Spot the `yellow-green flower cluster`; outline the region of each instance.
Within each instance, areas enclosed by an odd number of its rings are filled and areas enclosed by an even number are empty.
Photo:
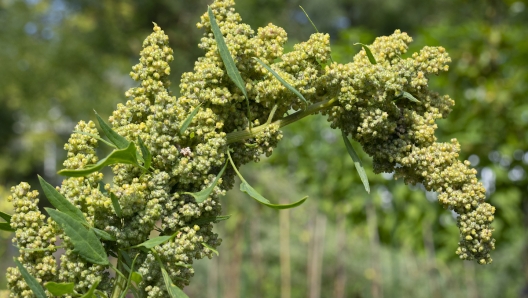
[[[233,152],[233,162],[238,166],[270,155],[282,136],[278,122],[288,111],[305,109],[309,105],[327,104],[324,111],[333,128],[339,128],[358,141],[373,158],[375,172],[394,172],[408,183],[422,183],[428,190],[437,191],[441,204],[457,212],[461,238],[458,253],[462,259],[476,259],[481,263],[491,263],[489,252],[495,247],[490,226],[495,208],[484,202],[485,191],[467,164],[458,161],[459,143],[437,143],[434,134],[436,127],[435,120],[447,116],[454,102],[447,96],[441,96],[427,89],[427,75],[445,71],[450,60],[443,48],[427,47],[408,58],[403,57],[412,38],[398,30],[391,36],[378,38],[370,47],[377,63],[373,65],[363,49],[349,64],[330,63],[329,35],[314,33],[308,41],[297,44],[292,52],[284,54],[283,47],[287,37],[284,30],[271,24],[254,32],[233,9],[234,0],[217,0],[210,6],[246,87],[248,99],[229,78],[212,32],[208,14],[204,14],[198,26],[206,30],[199,45],[206,53],[196,63],[193,72],[183,74],[180,85],[181,95],[178,99],[169,92],[169,76],[173,52],[163,31],[155,23],[153,33],[144,41],[139,62],[129,75],[140,84],[126,92],[128,102],[119,105],[110,118],[111,125],[118,134],[137,145],[140,138],[153,156],[149,170],[130,164],[117,164],[112,167],[113,181],[101,187],[103,176],[99,171],[83,177],[65,179],[58,191],[83,212],[89,224],[114,236],[116,241],[103,241],[105,250],[115,252],[126,247],[131,255],[138,253],[137,268],[143,278],[139,288],[148,297],[166,297],[167,293],[158,260],[162,262],[174,283],[180,287],[187,285],[194,272],[192,267],[193,259],[210,257],[221,241],[212,230],[212,224],[221,213],[219,197],[233,186],[235,171],[229,166],[207,199],[199,202],[191,195],[208,187],[226,163],[228,146]],[[89,263],[75,253],[69,238],[49,218],[47,224],[37,208],[37,193],[23,183],[11,191],[15,211],[11,224],[17,231],[15,241],[21,249],[45,248],[41,251],[22,252],[20,260],[39,281],[75,282],[77,292],[85,292],[95,282],[101,280],[100,289],[109,291],[115,279],[108,278],[105,266]],[[93,122],[80,121],[65,147],[68,152],[64,166],[68,169],[83,169],[98,162],[95,152],[99,135]],[[149,253],[129,247],[145,242],[155,229],[174,238],[157,246]],[[31,296],[17,269],[11,268],[7,275],[13,295]],[[307,102],[300,99],[255,59],[259,58],[302,94]],[[56,237],[60,237],[66,249],[58,269],[52,254]],[[228,143],[228,133],[250,132],[246,140]],[[114,195],[122,211],[119,218],[113,206],[110,193]],[[253,134],[250,127],[259,127]]]

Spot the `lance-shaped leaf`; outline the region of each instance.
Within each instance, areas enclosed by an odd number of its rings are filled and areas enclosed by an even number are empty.
[[[370,193],[370,188],[367,176],[362,164],[361,160],[353,148],[352,145],[348,139],[344,132],[342,132],[342,136],[346,146],[347,150],[353,161],[356,169],[360,176],[360,178],[367,192]]]
[[[280,75],[258,58],[254,57],[253,59],[257,61],[267,70],[284,86],[291,91],[298,97],[302,100],[307,104],[309,103],[307,101],[301,93],[283,79]]]
[[[215,186],[217,185],[219,180],[223,174],[227,166],[227,160],[224,166],[209,187],[206,188],[196,193],[184,192],[184,194],[188,194],[194,197],[197,203],[201,203],[205,201],[213,191]]]
[[[227,152],[229,160],[233,168],[239,177],[241,181],[240,188],[241,191],[246,193],[256,200],[262,204],[274,209],[287,209],[295,207],[300,205],[306,201],[307,195],[298,201],[291,204],[273,204],[254,189],[247,182],[240,173],[236,167],[232,159],[228,150]]]
[[[81,210],[74,205],[72,203],[56,190],[57,189],[47,182],[38,174],[38,178],[45,195],[50,203],[58,210],[70,216],[76,220],[86,225],[88,224],[84,215]]]
[[[211,223],[217,223],[221,221],[229,219],[232,216],[230,215],[224,215],[226,216],[222,216],[204,217],[200,218],[190,222],[189,224],[190,226],[195,225],[199,225]]]
[[[59,224],[63,229],[65,233],[70,239],[74,248],[74,252],[78,253],[83,258],[89,262],[101,265],[108,265],[109,263],[106,253],[101,243],[95,234],[93,230],[87,228],[80,222],[67,214],[61,212],[50,208],[45,208],[45,209],[53,220]]]
[[[39,283],[27,270],[15,257],[14,261],[23,278],[33,293],[37,298],[47,298],[47,296],[44,289]]]
[[[377,63],[370,49],[367,45],[360,43],[356,43],[353,45],[361,45],[365,51],[369,60],[371,64],[377,64]]]
[[[160,259],[158,257],[158,260],[162,273],[165,285],[169,294],[171,298],[188,298],[188,296],[178,287],[173,283],[168,273],[162,263]]]
[[[74,283],[72,282],[66,283],[46,282],[45,287],[49,292],[55,296],[60,296],[68,294],[72,294],[75,293],[74,288]]]
[[[116,241],[116,238],[112,235],[108,233],[105,231],[95,228],[91,228],[99,239],[107,241]]]
[[[95,292],[99,283],[100,283],[100,280],[97,280],[97,281],[93,283],[88,292],[81,296],[81,298],[90,298],[94,297]]]
[[[249,104],[248,96],[246,91],[245,84],[237,67],[233,59],[225,42],[224,38],[220,29],[216,21],[216,19],[210,7],[208,7],[208,14],[210,21],[211,27],[218,47],[219,53],[226,68],[227,73],[230,78],[240,90],[241,90],[245,97],[247,106],[248,114],[248,119],[251,119]]]
[[[117,148],[114,144],[107,141],[96,135],[80,131],[73,131],[73,133],[76,133],[89,136],[101,142],[106,144],[111,147],[116,148]]]
[[[58,174],[70,177],[80,177],[88,175],[94,172],[98,171],[106,166],[115,164],[119,163],[126,164],[131,164],[139,166],[137,159],[137,151],[134,143],[130,142],[127,148],[123,149],[118,149],[114,150],[105,158],[101,160],[96,164],[83,169],[64,169],[58,172]]]
[[[145,169],[149,169],[152,161],[152,155],[150,151],[146,146],[141,138],[138,135],[138,143],[140,147],[142,155],[143,162],[144,162],[143,166]]]
[[[208,245],[207,243],[203,242],[202,245],[206,248],[210,250],[216,254],[218,256],[219,256],[219,252],[215,249]]]
[[[119,201],[115,194],[111,192],[110,191],[110,196],[113,207],[116,214],[120,219],[122,216],[122,210],[120,206]]]
[[[193,110],[190,114],[185,120],[182,124],[179,131],[180,135],[183,135],[184,131],[185,132],[192,121],[192,120],[196,115],[198,112],[200,108],[201,104],[199,105],[193,109]]]
[[[174,237],[174,235],[172,236],[158,236],[150,239],[142,243],[132,247],[135,247],[133,248],[140,247],[144,247],[148,249],[150,249],[156,246],[164,243],[168,241],[172,238]]]
[[[128,147],[130,142],[127,139],[120,135],[112,129],[110,125],[108,124],[94,111],[99,124],[102,130],[105,135],[110,141],[112,143],[119,149],[123,149]]]
[[[5,223],[0,223],[0,230],[12,232],[16,231],[10,226],[11,216],[11,215],[5,213],[0,211],[0,217],[6,221]]]

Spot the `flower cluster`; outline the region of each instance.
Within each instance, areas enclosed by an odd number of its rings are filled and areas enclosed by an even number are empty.
[[[308,41],[297,44],[292,52],[283,53],[286,31],[271,24],[254,32],[234,10],[233,0],[217,0],[211,6],[228,48],[245,83],[248,97],[230,80],[213,34],[208,14],[204,14],[197,26],[206,30],[199,46],[207,53],[196,62],[193,72],[183,74],[180,85],[181,95],[178,99],[169,90],[170,62],[174,59],[166,34],[155,24],[154,31],[144,42],[139,62],[129,75],[140,84],[126,92],[127,102],[118,106],[109,120],[114,131],[131,142],[142,141],[153,157],[147,170],[132,164],[113,164],[113,182],[102,185],[103,173],[96,172],[83,177],[66,179],[58,191],[82,211],[90,225],[111,235],[116,241],[103,241],[105,250],[115,252],[125,247],[131,255],[137,255],[138,272],[143,276],[139,288],[146,297],[167,297],[159,260],[177,287],[185,287],[193,275],[192,260],[212,256],[213,250],[222,242],[212,230],[214,219],[222,213],[218,198],[234,185],[235,171],[229,166],[208,197],[198,202],[191,194],[209,187],[227,161],[227,149],[232,150],[233,163],[238,166],[258,159],[262,154],[270,155],[282,136],[278,122],[288,112],[304,110],[307,106],[330,102],[320,113],[327,115],[333,128],[338,128],[358,141],[373,158],[375,172],[395,172],[409,183],[422,183],[427,189],[438,192],[440,203],[460,214],[458,219],[461,235],[459,254],[462,259],[476,259],[481,263],[491,263],[489,252],[495,247],[489,225],[493,218],[494,208],[483,202],[485,191],[475,177],[475,171],[458,160],[459,143],[437,143],[434,134],[436,127],[435,120],[447,116],[454,102],[447,96],[441,96],[427,89],[427,75],[447,70],[448,56],[443,48],[427,47],[410,58],[403,58],[411,38],[400,30],[388,37],[378,38],[370,47],[377,63],[373,64],[363,49],[349,64],[332,63],[328,35],[316,33]],[[86,292],[93,283],[103,280],[98,289],[109,291],[115,279],[107,277],[106,266],[90,263],[76,254],[68,238],[54,222],[40,214],[36,205],[38,194],[24,183],[12,189],[15,209],[12,225],[17,231],[14,242],[22,249],[44,248],[40,251],[23,253],[19,259],[39,281],[72,281],[79,292]],[[83,169],[97,163],[95,149],[100,139],[94,123],[80,121],[65,147],[69,154],[64,166],[68,169]],[[29,296],[27,287],[16,268],[10,268],[8,275],[12,296]],[[152,231],[159,231],[161,235],[175,235],[171,240],[156,246],[149,252],[132,247],[148,240]],[[253,58],[259,58],[305,97],[305,103]],[[57,236],[61,238],[66,251],[58,269],[52,254]],[[248,138],[228,143],[228,135],[247,130]],[[122,211],[118,217],[111,196],[116,198]]]

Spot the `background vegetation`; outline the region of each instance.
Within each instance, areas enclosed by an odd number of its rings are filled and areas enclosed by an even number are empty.
[[[411,51],[426,45],[443,45],[454,59],[449,72],[431,80],[437,91],[451,95],[457,103],[449,119],[439,122],[438,138],[445,141],[456,136],[462,145],[462,157],[471,160],[488,190],[490,202],[497,207],[495,224],[497,243],[493,264],[484,267],[458,260],[454,253],[458,238],[454,216],[436,203],[435,193],[425,193],[420,186],[405,186],[402,181],[393,181],[390,174],[378,175],[368,172],[373,192],[367,196],[339,137],[323,120],[312,117],[285,128],[285,138],[270,158],[244,168],[244,176],[265,195],[286,203],[303,195],[311,196],[306,204],[290,211],[278,211],[262,208],[236,191],[223,198],[224,214],[233,214],[229,220],[216,226],[223,240],[219,257],[198,262],[195,277],[186,292],[193,297],[528,297],[528,71],[528,39],[528,2],[512,0],[453,1],[443,0],[420,1],[296,0],[245,0],[237,2],[237,10],[253,28],[272,22],[288,31],[290,44],[307,39],[313,29],[298,6],[302,4],[320,31],[331,33],[334,60],[348,62],[361,48],[351,46],[355,42],[371,43],[376,36],[389,34],[399,27],[415,38]],[[194,62],[201,53],[196,45],[202,33],[194,26],[209,1],[161,1],[0,0],[0,209],[9,210],[6,201],[9,188],[23,180],[35,184],[37,172],[51,183],[60,183],[55,173],[66,155],[62,148],[75,122],[94,118],[92,108],[107,116],[124,97],[123,92],[134,84],[127,74],[137,60],[142,41],[151,31],[153,20],[169,35],[175,59],[172,65],[174,87],[182,72],[191,70]],[[13,250],[8,234],[1,234],[1,273],[12,261]],[[5,287],[5,278],[0,274],[0,289]],[[369,159],[363,155],[365,166],[369,170]]]

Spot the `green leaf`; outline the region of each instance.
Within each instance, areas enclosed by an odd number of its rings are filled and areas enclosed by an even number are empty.
[[[184,192],[184,194],[188,194],[194,197],[197,203],[201,203],[205,201],[213,191],[219,180],[223,174],[227,166],[227,160],[224,166],[209,187],[206,188],[196,193]]]
[[[64,169],[58,172],[58,174],[70,177],[80,177],[85,176],[94,172],[98,171],[106,166],[119,163],[126,164],[131,164],[139,166],[136,155],[137,151],[134,143],[130,142],[127,148],[123,149],[118,149],[114,150],[105,158],[101,160],[96,164],[83,169]]]
[[[74,247],[74,251],[78,253],[84,259],[92,263],[102,265],[108,265],[109,263],[106,253],[101,243],[93,230],[85,228],[83,224],[69,215],[59,211],[49,208],[45,208],[45,209],[53,220],[59,224],[63,229],[65,233],[70,239]]]
[[[38,179],[46,197],[47,197],[49,202],[58,210],[70,216],[80,222],[84,224],[88,224],[87,220],[81,210],[74,205],[72,203],[56,190],[57,189],[47,182],[38,174]]]
[[[22,264],[15,258],[14,257],[14,261],[20,272],[23,278],[33,293],[37,298],[47,298],[45,291],[43,288],[36,279],[32,276],[30,274]]]
[[[371,64],[377,64],[377,63],[370,49],[367,45],[360,43],[356,43],[353,45],[361,45],[365,51],[369,60]]]
[[[114,193],[110,192],[110,196],[113,207],[116,214],[120,219],[122,216],[122,210],[120,206],[118,198],[116,197]]]
[[[98,238],[102,240],[111,241],[116,241],[116,238],[112,235],[108,233],[105,231],[95,228],[92,227],[93,230]]]
[[[128,147],[130,142],[127,139],[120,135],[112,129],[110,125],[109,125],[94,111],[96,115],[97,119],[102,130],[106,137],[114,144],[115,144],[118,149],[123,149]]]
[[[304,203],[308,197],[306,196],[301,199],[298,201],[291,204],[274,204],[270,203],[270,201],[266,199],[261,195],[254,189],[244,180],[243,181],[241,177],[242,182],[240,185],[240,189],[241,191],[246,193],[264,205],[274,209],[287,209],[296,207]]]
[[[238,88],[241,90],[245,97],[247,106],[248,114],[248,120],[252,119],[251,118],[249,104],[248,96],[245,88],[245,84],[237,67],[230,53],[220,29],[217,23],[214,15],[210,7],[208,7],[208,14],[210,21],[211,26],[217,45],[219,52],[226,69],[228,75]]]
[[[75,133],[89,136],[97,140],[106,144],[111,147],[116,148],[118,148],[115,145],[107,141],[96,135],[80,131],[73,131],[73,133]]]
[[[246,193],[259,202],[271,208],[276,209],[287,209],[295,207],[300,205],[306,201],[307,197],[306,196],[298,201],[291,204],[270,204],[272,203],[257,192],[257,191],[250,186],[240,173],[236,167],[230,155],[229,150],[227,150],[228,158],[233,168],[239,177],[241,181],[240,188],[241,191]]]
[[[94,292],[95,292],[97,287],[100,282],[100,280],[98,280],[94,283],[93,283],[88,292],[81,296],[81,298],[90,298],[94,297]]]
[[[307,101],[301,93],[292,86],[285,81],[280,75],[258,58],[254,57],[253,59],[254,59],[260,63],[267,70],[284,86],[291,91],[307,104],[309,103]]]
[[[202,243],[203,246],[208,249],[215,253],[218,257],[219,256],[219,252],[215,249],[210,246],[204,242],[205,243]]]
[[[0,211],[0,217],[6,221],[5,223],[0,223],[0,230],[11,232],[12,232],[16,231],[10,225],[11,218],[12,216],[3,212]]]
[[[164,243],[172,238],[174,236],[157,236],[146,241],[133,247],[140,247],[140,246],[150,249],[156,246]]]
[[[3,212],[0,211],[0,218],[4,219],[5,221],[9,223],[11,219],[12,216]]]
[[[200,218],[190,222],[189,224],[190,226],[194,225],[198,225],[205,224],[213,222],[213,223],[217,223],[221,221],[229,219],[232,216],[230,215],[227,215],[223,216],[205,217]]]
[[[360,178],[367,192],[370,193],[370,188],[367,176],[362,164],[361,160],[353,148],[352,145],[348,139],[344,132],[342,132],[342,136],[346,146],[347,150],[353,161],[356,169],[360,176]]]
[[[151,165],[152,159],[152,155],[151,153],[146,146],[141,138],[138,135],[138,143],[140,147],[141,150],[144,163],[144,168],[149,169]]]
[[[192,121],[192,120],[196,115],[198,112],[200,108],[201,104],[197,105],[190,114],[185,120],[182,124],[179,131],[181,136],[185,132]]]
[[[16,230],[11,227],[10,224],[11,223],[0,223],[0,230],[11,232],[15,232]]]
[[[72,294],[75,293],[74,290],[74,282],[66,283],[47,282],[44,287],[51,293],[55,296],[60,296],[68,294]]]
[[[168,291],[171,298],[188,298],[188,296],[178,287],[172,282],[168,273],[159,259],[158,259],[161,269],[165,285]]]

